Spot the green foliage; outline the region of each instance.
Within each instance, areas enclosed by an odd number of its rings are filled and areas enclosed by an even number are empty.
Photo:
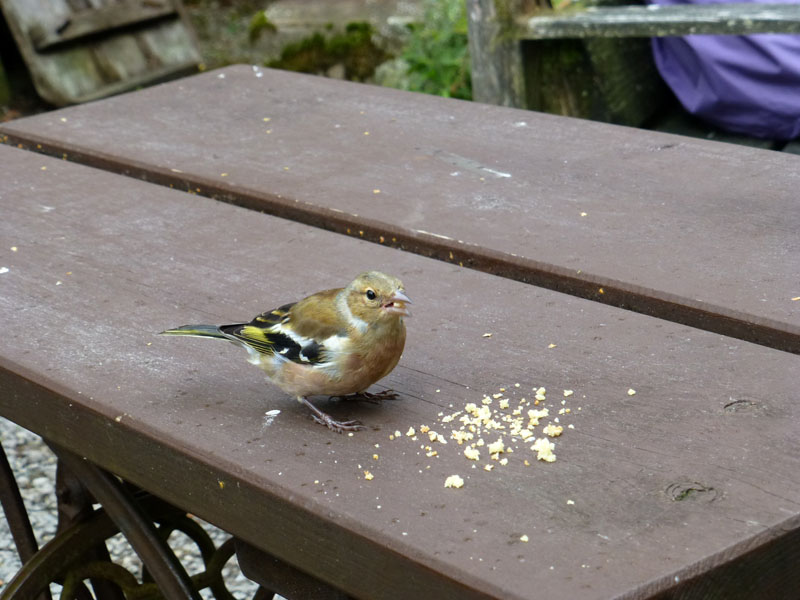
[[[406,66],[406,77],[401,87],[413,91],[417,91],[449,97],[468,99],[472,98],[469,58],[466,9],[464,0],[424,0],[423,4],[424,14],[422,22],[410,26],[410,34],[407,45],[400,57]]]
[[[276,32],[277,28],[268,18],[265,10],[260,10],[251,18],[248,28],[248,34],[250,42],[253,43],[258,40],[262,33],[267,32]]]
[[[344,65],[345,79],[363,81],[372,76],[376,66],[387,59],[388,55],[372,42],[373,28],[368,22],[354,22],[347,25],[344,32],[327,37],[321,33],[317,33],[296,43],[288,45],[283,49],[280,59],[268,62],[267,66],[276,68],[309,73],[323,73],[335,65],[340,64]]]

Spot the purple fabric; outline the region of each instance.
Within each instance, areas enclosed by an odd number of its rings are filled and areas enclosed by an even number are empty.
[[[660,73],[687,111],[722,129],[755,137],[788,140],[800,136],[800,35],[756,34],[747,36],[719,36],[699,35],[683,37],[653,38],[652,43],[655,62]],[[715,3],[708,0],[655,0],[650,3],[662,4]],[[755,0],[759,3],[797,3],[798,0]]]

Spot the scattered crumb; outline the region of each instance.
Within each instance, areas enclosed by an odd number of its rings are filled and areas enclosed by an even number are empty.
[[[549,349],[555,348],[558,346],[554,343],[550,343],[548,346]]]
[[[524,534],[519,538],[521,542],[526,543],[529,541],[529,536]]]
[[[467,446],[464,451],[464,454],[468,459],[476,461],[480,459],[480,452],[478,449],[471,446]]]
[[[556,456],[553,452],[555,445],[545,437],[541,438],[538,438],[531,447],[531,450],[537,452],[537,459],[548,462],[553,462],[556,460]]]
[[[485,333],[484,333],[482,337],[487,338],[492,337],[492,333],[487,333],[489,332]]]
[[[563,430],[563,426],[557,425],[551,423],[543,428],[543,433],[550,437],[558,437],[562,434]]]
[[[576,503],[573,500],[569,499],[566,502],[567,505],[573,505]]]
[[[487,449],[490,454],[497,454],[501,453],[505,451],[505,445],[502,437],[493,442],[488,445]]]
[[[628,389],[627,394],[630,396],[632,396],[636,394],[636,390],[632,389],[634,388],[629,388],[631,389]]]
[[[450,476],[445,480],[444,487],[449,488],[460,488],[464,486],[464,481],[459,475],[455,474]]]
[[[371,481],[374,477],[374,475],[368,470],[364,470],[364,479],[368,481]]]
[[[499,391],[480,394],[480,402],[464,400],[463,408],[455,411],[453,403],[449,405],[449,411],[438,411],[437,422],[445,426],[447,433],[443,434],[435,430],[436,423],[410,426],[404,435],[397,429],[389,439],[397,439],[403,435],[420,444],[416,453],[432,459],[447,451],[444,447],[450,439],[455,440],[465,460],[471,461],[470,467],[490,472],[496,467],[531,466],[534,461],[520,455],[518,462],[514,458],[527,449],[536,453],[536,459],[543,462],[552,462],[556,461],[555,445],[550,439],[563,436],[565,430],[576,428],[572,423],[559,424],[559,418],[566,420],[573,410],[568,406],[568,399],[575,395],[573,389],[562,389],[563,397],[554,402],[548,402],[545,386],[533,386],[535,400],[528,400],[515,390],[523,387],[518,382],[505,387],[498,387]],[[429,470],[436,464],[432,461],[423,468]],[[434,450],[436,442],[443,446]],[[373,454],[373,460],[378,460],[378,454]],[[446,487],[460,487],[452,484]]]

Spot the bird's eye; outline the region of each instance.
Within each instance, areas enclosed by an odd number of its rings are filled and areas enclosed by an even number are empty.
[[[372,289],[368,289],[366,292],[366,296],[369,300],[373,300],[376,298],[376,294]]]

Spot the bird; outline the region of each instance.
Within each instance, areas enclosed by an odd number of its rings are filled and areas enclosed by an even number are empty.
[[[310,409],[313,420],[338,433],[363,429],[363,425],[357,420],[338,421],[311,403],[308,398],[319,395],[375,401],[398,396],[391,390],[378,394],[369,394],[366,389],[389,374],[398,363],[404,349],[406,337],[404,318],[411,316],[408,306],[411,302],[400,279],[378,271],[368,271],[360,274],[345,287],[320,291],[302,299],[259,314],[250,322],[225,325],[186,325],[163,331],[162,335],[192,336],[226,340],[247,350],[247,360],[264,371],[269,381]]]

